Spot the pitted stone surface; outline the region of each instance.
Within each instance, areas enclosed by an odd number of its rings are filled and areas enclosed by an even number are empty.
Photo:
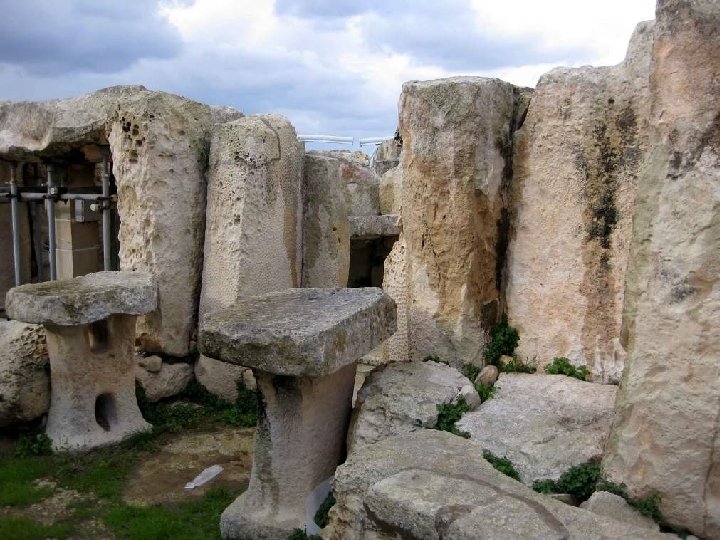
[[[349,216],[350,234],[352,239],[370,238],[386,236],[396,236],[400,234],[399,219],[399,215],[395,214],[386,214],[388,215],[365,216]]]
[[[28,323],[67,326],[87,324],[104,319],[113,314],[142,315],[153,311],[157,305],[156,283],[152,275],[142,272],[119,271],[121,272],[101,272],[90,274],[72,279],[23,285],[9,291],[6,298],[6,309],[10,317]]]
[[[328,375],[346,365],[354,362],[374,348],[396,330],[395,302],[377,288],[360,289],[290,289],[241,301],[232,307],[205,316],[201,322],[199,341],[200,351],[207,356],[278,375],[317,377]]]

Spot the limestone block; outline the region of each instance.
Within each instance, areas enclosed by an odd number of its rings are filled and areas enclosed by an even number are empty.
[[[45,332],[41,326],[22,323],[17,321],[0,319],[0,428],[14,423],[33,420],[46,412],[49,406],[50,398],[49,369]]]
[[[138,365],[146,370],[151,373],[158,373],[162,369],[163,363],[162,358],[156,355],[150,355],[152,356],[142,357],[138,358]]]
[[[494,385],[497,380],[499,376],[499,371],[497,367],[493,365],[484,366],[478,375],[475,380],[475,384],[480,383],[487,385]]]
[[[163,362],[158,372],[153,372],[145,368],[138,366],[135,370],[135,377],[143,389],[148,400],[152,402],[156,402],[176,395],[182,392],[193,378],[193,368],[190,364],[182,362],[172,363]]]
[[[402,150],[402,146],[397,140],[394,139],[381,142],[377,147],[374,157],[374,170],[379,176],[383,176],[388,171],[398,166],[399,164]]]
[[[348,182],[345,186],[349,197],[350,205],[350,215],[357,216],[374,216],[380,214],[379,190],[380,183],[379,178],[373,178],[369,182]]]
[[[251,370],[245,368],[241,366],[230,364],[201,355],[195,364],[194,371],[195,377],[200,384],[211,393],[231,403],[235,402],[237,398],[237,383],[240,379],[246,382],[244,375],[246,371],[252,374]]]
[[[397,307],[397,332],[388,338],[383,344],[383,358],[385,362],[398,362],[410,360],[410,354],[409,337],[410,333],[409,322],[409,314],[407,273],[405,241],[401,237],[394,244],[384,263],[383,288],[384,292],[393,299]]]
[[[622,339],[628,355],[617,402],[616,416],[602,468],[612,481],[625,482],[633,496],[644,496],[655,490],[661,495],[660,509],[668,522],[687,528],[701,538],[720,538],[720,404],[717,393],[720,382],[720,288],[717,283],[720,273],[720,108],[720,4],[710,1],[662,0],[658,3],[650,82],[651,110],[651,148],[642,169],[634,218],[632,255],[626,283]]]
[[[652,23],[641,23],[636,30],[623,63],[613,67],[558,68],[542,76],[533,96],[525,121],[516,138],[514,147],[512,191],[513,202],[512,221],[514,232],[508,248],[506,297],[510,324],[518,328],[521,338],[517,353],[524,358],[536,358],[540,369],[555,357],[567,357],[576,365],[587,365],[595,381],[618,383],[626,353],[619,342],[625,276],[628,260],[638,175],[648,146],[648,135],[650,50],[653,42]]]
[[[78,325],[92,323],[106,318],[113,314],[123,314],[140,315],[154,310],[157,303],[156,283],[152,275],[142,272],[113,272],[107,271],[90,274],[72,279],[23,285],[10,290],[6,297],[6,309],[10,317],[33,324],[60,325]]]
[[[506,539],[626,539],[664,539],[665,535],[567,505],[550,497],[537,493],[497,471],[482,457],[482,449],[474,442],[443,431],[421,430],[413,433],[396,436],[365,447],[350,455],[347,461],[336,470],[333,486],[336,503],[330,512],[330,524],[322,531],[325,540],[358,540],[372,538],[405,538],[475,540],[479,538]]]
[[[387,214],[387,215],[349,216],[350,235],[353,240],[358,239],[367,239],[388,236],[398,236],[400,232],[399,221],[399,216],[395,214]]]
[[[303,154],[293,127],[286,119],[278,115],[254,116],[215,126],[211,145],[202,291],[200,302],[200,315],[223,308],[243,298],[299,286],[301,261],[301,173]]]
[[[343,161],[333,156],[311,153],[305,155],[303,192],[304,196],[303,231],[303,266],[302,287],[343,287],[347,285],[350,262],[350,230],[348,219],[350,204],[342,177]]]
[[[495,396],[481,405],[476,411],[465,414],[457,424],[458,428],[471,434],[471,439],[498,456],[507,456],[513,463],[523,482],[529,485],[536,479],[556,479],[569,468],[602,456],[612,420],[617,387],[580,381],[574,378],[558,375],[501,374],[497,382]]]
[[[302,288],[268,294],[243,300],[229,308],[206,315],[201,321],[199,348],[203,355],[277,375],[304,377],[317,377],[327,375],[348,364],[355,362],[394,332],[396,322],[394,302],[378,288],[353,289],[308,289]]]
[[[403,141],[402,164],[402,215],[409,313],[410,357],[417,360],[433,353],[457,366],[467,362],[481,363],[485,332],[497,322],[500,312],[500,297],[503,259],[499,257],[508,219],[505,200],[508,194],[512,135],[524,108],[521,90],[500,80],[472,77],[458,77],[432,81],[404,83],[400,102],[400,132]]]
[[[430,429],[436,427],[438,416],[437,405],[455,402],[462,394],[475,406],[479,405],[479,397],[467,378],[454,368],[432,361],[417,361],[390,364],[376,369],[371,373],[358,393],[348,432],[347,443],[349,452],[392,436],[415,431],[419,429]],[[466,396],[467,386],[471,391]]]
[[[402,167],[396,166],[383,174],[380,181],[379,194],[380,214],[398,214],[401,212],[402,200]]]
[[[580,508],[626,523],[656,531],[659,531],[659,525],[651,519],[641,514],[633,508],[620,496],[604,491],[595,491],[588,500],[580,504]]]

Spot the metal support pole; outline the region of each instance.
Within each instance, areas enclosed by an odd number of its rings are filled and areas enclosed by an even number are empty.
[[[31,204],[33,209],[32,214],[33,222],[32,235],[34,247],[37,270],[37,278],[39,282],[44,281],[44,267],[41,237],[41,206],[38,201]]]
[[[109,166],[107,158],[104,157],[102,167],[102,193],[103,197],[102,206],[103,210],[102,217],[103,258],[104,270],[107,271],[111,270],[111,236],[110,189]]]
[[[57,192],[53,177],[53,165],[47,165],[47,172],[48,176],[47,183],[47,192],[46,207],[48,224],[49,250],[50,280],[52,281],[57,279],[56,257],[56,239],[55,216],[55,196]]]
[[[12,239],[13,245],[13,254],[14,270],[15,286],[21,286],[21,266],[20,243],[19,211],[17,193],[17,173],[18,165],[14,162],[11,166],[10,188],[11,200]]]

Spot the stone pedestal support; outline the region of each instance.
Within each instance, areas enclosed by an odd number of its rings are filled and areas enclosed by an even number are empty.
[[[260,394],[258,427],[253,468],[248,490],[224,511],[221,517],[221,531],[224,538],[268,540],[285,540],[294,528],[305,528],[306,503],[314,488],[331,475],[343,458],[354,383],[356,361],[396,331],[396,305],[380,288],[361,289],[292,289],[244,300],[231,307],[205,316],[200,324],[199,347],[201,352],[212,358],[253,368]]]
[[[100,272],[73,279],[24,285],[10,290],[7,295],[6,305],[9,316],[22,321],[45,326],[51,370],[51,400],[46,431],[55,450],[86,450],[118,442],[136,433],[149,430],[152,426],[143,420],[135,396],[134,353],[136,317],[155,310],[157,303],[156,284],[151,275],[138,272]]]

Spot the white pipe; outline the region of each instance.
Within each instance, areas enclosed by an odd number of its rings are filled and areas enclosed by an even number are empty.
[[[386,136],[384,137],[374,137],[360,138],[359,141],[360,146],[368,144],[379,144],[385,141],[389,140],[394,139],[394,136]]]
[[[298,135],[298,140],[302,142],[312,141],[319,142],[328,142],[346,144],[354,144],[354,137],[328,136],[330,135]]]
[[[56,254],[56,237],[55,214],[55,197],[57,194],[57,188],[54,182],[52,165],[47,165],[47,192],[48,198],[45,199],[48,225],[48,236],[50,275],[50,280],[53,281],[57,279]]]

